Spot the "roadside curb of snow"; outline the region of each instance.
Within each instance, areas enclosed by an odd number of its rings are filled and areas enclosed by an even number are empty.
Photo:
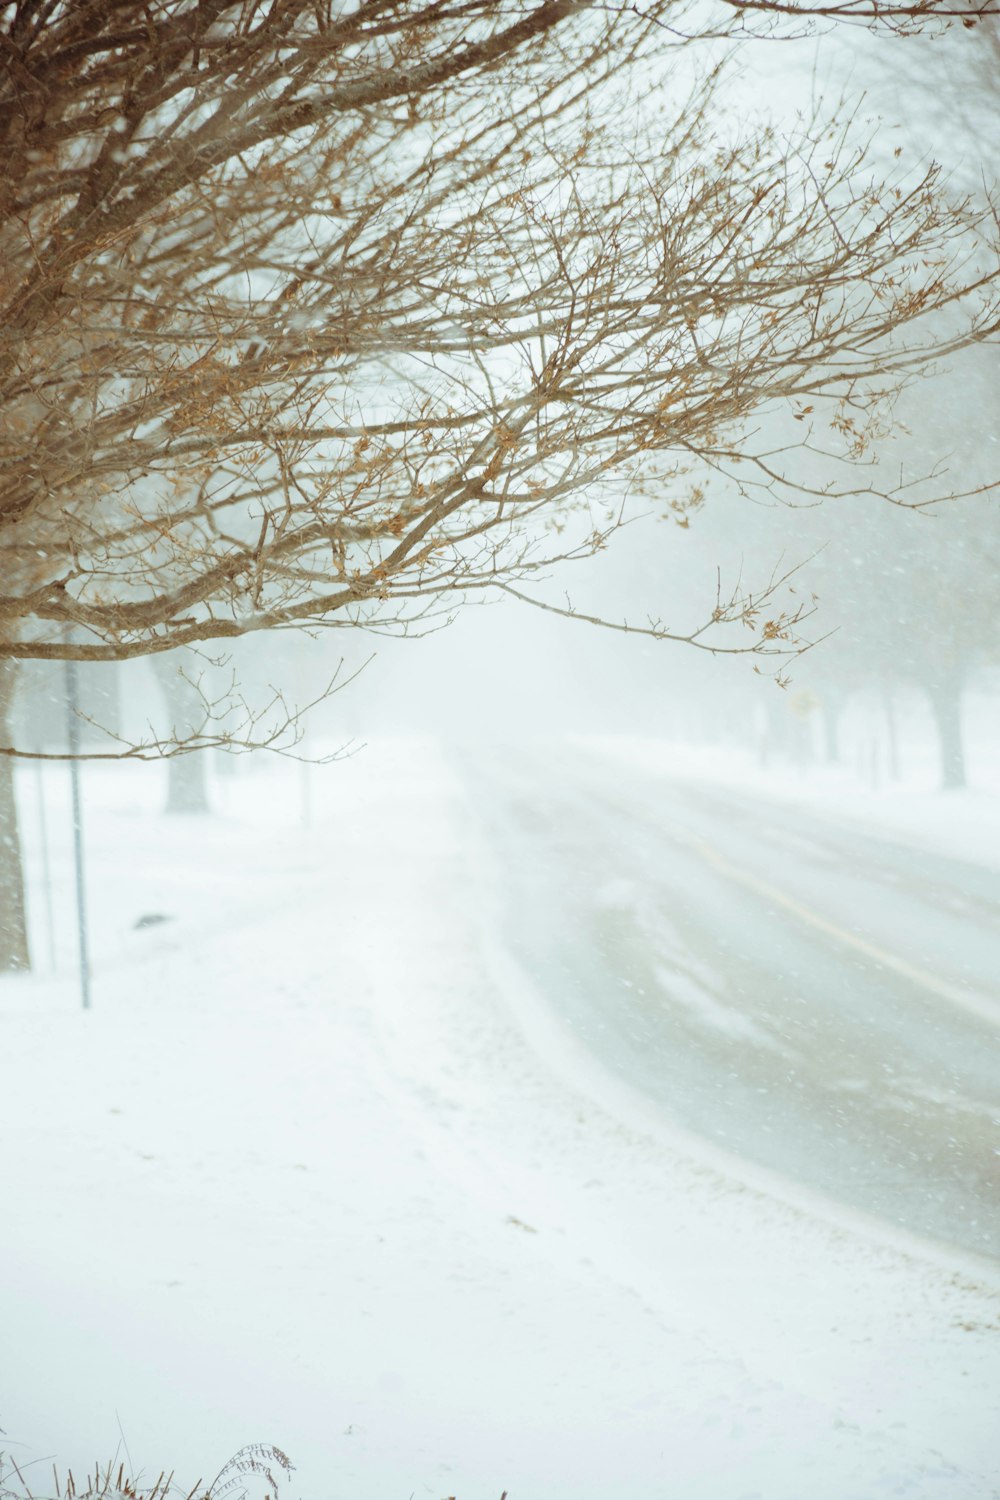
[[[680,785],[689,784],[735,796],[754,796],[785,810],[800,810],[833,827],[841,826],[853,833],[929,855],[944,856],[995,872],[1000,830],[1000,797],[993,790],[976,787],[949,789],[892,785],[876,792],[838,768],[819,767],[804,773],[787,764],[765,771],[744,756],[724,753],[690,762],[670,742],[628,737],[577,735],[571,738],[580,751],[606,762],[631,765]],[[935,814],[939,821],[914,823],[913,811]]]

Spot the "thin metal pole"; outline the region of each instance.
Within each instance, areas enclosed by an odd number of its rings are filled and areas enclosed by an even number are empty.
[[[67,659],[65,666],[67,736],[70,759],[74,853],[81,995],[83,1009],[90,1009],[90,982],[83,857],[82,810],[80,782],[79,751],[80,742],[77,706],[78,692],[76,662]]]

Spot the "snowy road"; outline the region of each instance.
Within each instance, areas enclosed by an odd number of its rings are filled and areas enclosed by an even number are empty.
[[[677,782],[565,745],[555,754],[513,750],[463,756],[458,764],[497,868],[504,941],[565,1025],[627,1083],[650,1097],[676,1122],[734,1153],[895,1225],[977,1252],[1000,1258],[1000,873],[871,836],[821,816],[689,782]]]

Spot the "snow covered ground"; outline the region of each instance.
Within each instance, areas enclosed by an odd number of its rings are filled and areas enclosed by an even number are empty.
[[[214,783],[215,817],[171,820],[159,815],[160,775],[138,769],[84,772],[95,961],[94,1009],[80,1013],[73,974],[63,771],[45,773],[57,963],[49,973],[35,772],[21,780],[39,974],[0,980],[0,1124],[5,1210],[0,1252],[0,1420],[5,1446],[44,1494],[53,1459],[83,1468],[120,1450],[135,1470],[175,1469],[186,1489],[249,1440],[277,1442],[297,1464],[292,1493],[306,1500],[379,1500],[455,1496],[460,1500],[668,1500],[983,1500],[1000,1494],[1000,1271],[889,1232],[747,1170],[676,1132],[554,1029],[545,1002],[500,943],[497,886],[451,763],[432,742],[385,742],[340,765],[310,772],[310,826],[303,826],[301,770],[275,764]],[[610,748],[619,761],[664,752],[635,744]],[[965,853],[987,821],[981,796]]]
[[[853,767],[810,764],[797,768],[781,761],[763,768],[748,751],[735,748],[686,744],[638,736],[574,736],[576,744],[623,766],[630,765],[678,780],[692,780],[738,792],[748,798],[760,798],[799,807],[842,824],[993,869],[1000,868],[1000,724],[991,724],[992,738],[978,742],[970,786],[957,791],[937,792],[938,770],[933,751],[913,774],[898,782],[885,782],[874,788]]]

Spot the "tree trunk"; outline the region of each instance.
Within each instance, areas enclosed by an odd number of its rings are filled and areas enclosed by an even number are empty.
[[[931,685],[927,689],[939,736],[941,752],[942,789],[960,789],[967,785],[966,777],[961,715],[962,699],[961,682],[944,682]]]
[[[30,968],[22,861],[14,783],[14,759],[8,756],[0,756],[0,971],[24,971]],[[0,662],[0,739],[4,745],[10,745],[10,730],[17,665],[12,660]]]
[[[151,658],[151,665],[164,695],[171,718],[171,732],[179,741],[199,731],[205,718],[205,707],[201,696],[184,670],[190,671],[188,652],[173,652]],[[174,756],[168,760],[168,793],[166,807],[168,813],[203,813],[209,810],[207,793],[206,762],[204,754],[198,751]]]
[[[168,813],[203,813],[209,811],[205,770],[205,760],[203,752],[193,752],[171,758],[168,762],[168,792],[166,808]]]
[[[881,689],[888,739],[888,765],[890,780],[899,781],[901,772],[900,767],[899,740],[893,689],[891,684],[884,676],[881,681]]]
[[[838,737],[838,726],[840,714],[840,695],[831,695],[827,689],[821,696],[820,703],[825,761],[829,764],[840,764],[840,755]]]

